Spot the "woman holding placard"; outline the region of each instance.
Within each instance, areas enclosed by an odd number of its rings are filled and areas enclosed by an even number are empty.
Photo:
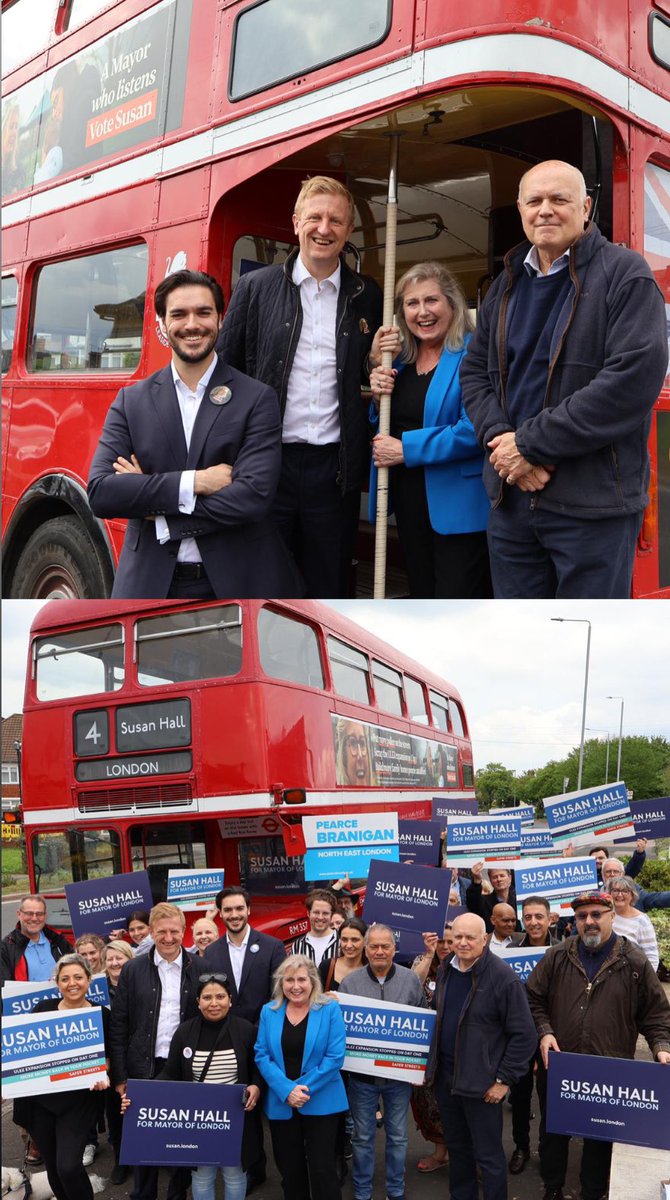
[[[109,1077],[86,1088],[45,1094],[16,1100],[14,1104],[14,1121],[24,1126],[41,1149],[45,1163],[49,1183],[57,1200],[92,1200],[93,1192],[90,1180],[82,1164],[82,1158],[90,1127],[99,1115],[102,1098],[98,1093],[109,1088]],[[96,1007],[86,997],[91,978],[90,965],[78,954],[63,955],[56,965],[56,983],[61,994],[59,999],[43,1000],[34,1007],[34,1012],[70,1011]],[[109,1016],[107,1009],[102,1007],[103,1031],[107,1040]]]

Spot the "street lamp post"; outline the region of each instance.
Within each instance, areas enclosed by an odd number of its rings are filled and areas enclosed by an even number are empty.
[[[578,771],[577,790],[581,790],[583,767],[586,711],[588,687],[591,631],[591,621],[584,619],[556,618],[551,618],[552,621],[562,623],[585,623],[588,627],[585,668],[584,689],[583,700],[579,764]]]
[[[586,727],[586,730],[590,732],[602,732],[606,734],[606,753],[605,776],[605,786],[608,782],[609,768],[610,742],[610,734],[608,730],[600,729],[596,729],[592,727]]]
[[[620,696],[607,696],[606,699],[619,700],[620,702],[620,717],[619,736],[618,747],[617,766],[616,781],[621,781],[622,738],[624,705],[624,698]]]

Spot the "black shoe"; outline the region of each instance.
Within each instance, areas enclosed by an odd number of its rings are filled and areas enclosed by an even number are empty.
[[[344,1148],[343,1152],[345,1160],[351,1159],[353,1155],[352,1144],[351,1138],[347,1135],[345,1135],[344,1142]]]
[[[266,1181],[266,1172],[264,1171],[254,1174],[248,1173],[247,1180],[246,1196],[250,1195],[252,1191],[261,1185]]]
[[[543,1197],[543,1200],[564,1200],[562,1187],[555,1188],[553,1187],[546,1187]]]
[[[509,1161],[509,1170],[511,1174],[516,1175],[522,1173],[530,1157],[530,1152],[519,1147],[516,1147]]]
[[[117,1163],[112,1170],[110,1177],[110,1183],[115,1185],[124,1183],[129,1173],[130,1167],[123,1165]]]

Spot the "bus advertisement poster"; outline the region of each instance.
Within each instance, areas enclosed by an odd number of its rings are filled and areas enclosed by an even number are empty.
[[[341,1006],[346,1029],[346,1047],[343,1069],[366,1075],[371,1075],[418,1085],[423,1083],[428,1054],[436,1017],[434,1012],[424,1009],[381,1001],[375,1001],[338,991],[335,996]]]
[[[562,1052],[549,1054],[547,1085],[547,1130],[552,1133],[670,1150],[670,1069],[661,1063]]]
[[[299,893],[305,891],[304,856],[291,856],[287,855],[281,838],[269,837],[264,839],[250,840],[240,840],[238,848],[241,884],[252,894],[262,895],[286,893]]]
[[[431,801],[432,819],[445,823],[450,817],[455,816],[467,815],[476,816],[478,812],[478,801],[474,798],[433,797]]]
[[[502,958],[515,972],[524,984],[535,967],[549,947],[545,946],[530,948],[510,946],[497,952],[498,957]]]
[[[373,859],[370,865],[363,908],[363,917],[368,926],[374,923],[387,925],[396,932],[397,952],[406,956],[424,952],[423,932],[434,932],[441,936],[445,925],[451,887],[451,872],[423,866],[411,866],[386,862]]]
[[[480,861],[489,866],[497,862],[504,864],[520,859],[521,818],[517,816],[497,817],[489,815],[472,817],[450,817],[447,822],[445,849],[445,862],[451,867],[471,867]]]
[[[11,980],[2,985],[2,1017],[17,1016],[32,1012],[36,1004],[44,1000],[61,998],[60,991],[54,982],[21,982]],[[93,976],[85,997],[94,1005],[109,1007],[110,1003],[108,981],[104,973]]]
[[[621,781],[592,789],[583,789],[544,799],[543,803],[549,827],[558,851],[568,844],[578,847],[588,846],[601,841],[611,844],[615,840],[634,841],[636,837],[625,783]]]
[[[106,1057],[101,1008],[89,1008],[25,1014],[3,1018],[2,1039],[2,1093],[4,1099],[50,1094],[86,1088],[107,1078]]]
[[[552,861],[540,859],[526,861],[514,868],[515,886],[518,911],[520,916],[522,903],[527,897],[540,895],[546,897],[554,911],[559,911],[563,915],[572,915],[571,901],[582,892],[597,890],[598,886],[596,860],[590,856],[581,858],[556,858]]]
[[[186,910],[195,910],[212,905],[218,892],[224,887],[224,869],[172,869],[168,871],[167,890],[167,901]]]
[[[124,1114],[121,1146],[119,1160],[121,1164],[176,1166],[239,1166],[244,1119],[244,1085],[236,1085],[129,1079],[126,1091],[131,1103]]]
[[[442,824],[437,821],[405,820],[400,819],[398,824],[399,832],[399,844],[400,862],[409,865],[417,864],[435,867],[439,865],[440,842],[442,831]]]
[[[372,858],[387,858],[397,863],[399,859],[399,838],[397,813],[374,812],[370,813],[346,813],[330,816],[304,816],[302,826],[307,850],[304,863],[305,878],[311,881],[335,879],[347,874],[352,878],[361,878],[367,875],[370,862]]]
[[[75,938],[87,933],[96,933],[104,937],[109,935],[111,931],[122,927],[132,912],[136,910],[150,910],[154,903],[150,885],[148,872],[145,870],[64,885],[65,892]]]
[[[370,724],[357,719],[331,714],[336,762],[336,781],[338,785],[351,787],[390,786],[396,787],[455,788],[458,784],[458,759],[456,746],[409,734],[403,731]]]

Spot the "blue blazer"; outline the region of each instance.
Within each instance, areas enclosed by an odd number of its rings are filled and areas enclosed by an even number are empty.
[[[281,1042],[286,1006],[284,1002],[278,1010],[267,1004],[262,1008],[255,1050],[256,1063],[269,1088],[264,1098],[264,1109],[269,1119],[289,1120],[295,1110],[286,1103],[286,1099],[297,1083],[310,1088],[311,1098],[299,1111],[307,1115],[326,1115],[347,1110],[348,1102],[340,1072],[344,1060],[345,1046],[345,1027],[339,1004],[335,999],[309,1011],[302,1066],[302,1073],[298,1079],[291,1080],[286,1077]]]
[[[271,515],[281,465],[281,423],[276,393],[232,368],[219,359],[197,414],[188,451],[170,366],[143,380],[121,389],[109,410],[90,469],[88,491],[91,508],[97,517],[129,519],[112,593],[113,597],[163,599],[169,591],[181,538],[195,536],[210,583],[217,597],[299,596],[301,592],[293,563]],[[202,468],[224,462],[233,465],[233,483],[211,496],[198,496],[192,515],[179,514],[179,481],[184,470]],[[112,463],[119,455],[129,458],[135,452],[145,474],[115,474]],[[163,545],[157,541],[154,522],[146,517],[166,515],[171,539]],[[230,388],[230,401],[222,406],[209,401],[213,391],[222,385]]]
[[[466,352],[467,345],[460,351],[444,349],[426,396],[423,428],[403,433],[402,441],[405,464],[408,468],[422,466],[424,470],[428,509],[433,530],[441,535],[478,532],[486,529],[490,505],[482,480],[484,453],[478,442],[472,425],[464,410],[459,381],[459,369]],[[373,462],[371,470],[369,520],[376,520],[376,498],[377,470]]]

